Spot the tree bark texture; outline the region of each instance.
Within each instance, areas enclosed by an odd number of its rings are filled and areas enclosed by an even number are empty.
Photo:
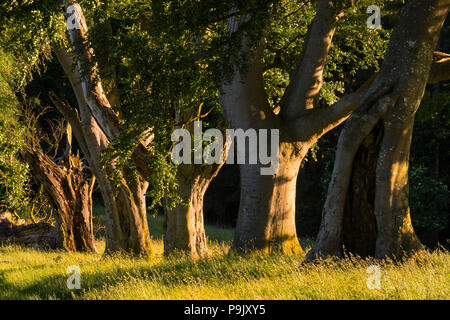
[[[189,164],[179,164],[177,170],[177,189],[175,191],[182,201],[173,208],[166,208],[165,212],[164,227],[164,255],[170,255],[176,253],[182,253],[187,255],[194,259],[206,257],[208,253],[207,244],[207,240],[204,226],[203,203],[206,191],[212,181],[217,175],[224,164],[224,160],[220,163],[214,163],[209,165]],[[178,127],[182,122],[192,134],[194,131],[194,126],[193,119],[191,112],[183,112],[176,110],[175,118]],[[223,142],[221,159],[226,159],[231,142],[228,138]],[[201,116],[199,111],[197,117]]]
[[[175,253],[181,253],[186,254],[194,259],[205,257],[208,253],[206,236],[204,227],[203,206],[204,195],[210,183],[218,171],[212,176],[208,169],[197,165],[181,164],[178,169],[177,174],[177,192],[182,202],[173,208],[167,208],[165,212],[164,231],[164,254],[169,255]]]
[[[54,209],[57,231],[58,229],[56,241],[58,248],[62,248],[68,251],[96,252],[95,241],[92,228],[92,212],[91,185],[88,179],[84,177],[82,164],[79,158],[71,155],[65,165],[58,165],[41,151],[38,147],[29,147],[24,149],[21,153],[23,157],[29,165],[34,177],[42,184],[46,196]]]

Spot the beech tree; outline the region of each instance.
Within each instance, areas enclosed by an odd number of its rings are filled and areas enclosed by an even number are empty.
[[[67,103],[60,101],[54,104],[70,124],[75,138],[97,181],[106,207],[106,252],[125,251],[137,254],[145,254],[150,252],[150,239],[147,225],[145,195],[148,185],[140,175],[135,173],[135,167],[144,172],[148,167],[146,158],[149,154],[147,147],[147,137],[141,137],[132,147],[138,151],[134,155],[133,166],[130,162],[117,166],[117,157],[109,161],[103,161],[103,157],[109,145],[120,136],[119,116],[112,108],[104,90],[98,67],[95,60],[93,47],[87,36],[87,23],[80,6],[75,2],[60,2],[61,6],[52,1],[32,2],[25,3],[2,4],[0,8],[2,17],[1,23],[3,36],[2,40],[10,51],[16,49],[21,53],[20,58],[28,62],[29,69],[37,71],[52,57],[52,52],[56,56],[72,87],[78,108],[73,108]],[[28,26],[26,28],[16,28],[16,24]]]
[[[448,55],[434,52],[440,31],[450,8],[450,2],[446,0],[408,1],[391,39],[381,70],[359,103],[356,110],[347,122],[340,136],[334,168],[323,213],[322,223],[316,243],[307,256],[308,260],[329,256],[342,256],[342,246],[354,253],[364,256],[371,255],[378,258],[393,257],[398,258],[405,254],[410,254],[423,248],[412,227],[408,197],[409,193],[408,174],[409,157],[414,118],[424,93],[426,84],[450,78]]]
[[[127,62],[125,66],[119,62],[114,67],[125,69],[126,77],[131,80],[126,86],[126,93],[120,96],[116,87],[112,89],[115,101],[122,105],[121,109],[123,130],[129,135],[114,134],[118,122],[102,104],[114,98],[104,96],[99,89],[91,95],[97,100],[88,104],[97,122],[101,125],[104,132],[111,132],[119,146],[115,149],[122,155],[128,151],[132,153],[130,160],[141,176],[151,183],[150,194],[154,201],[163,195],[166,200],[175,197],[178,201],[165,201],[164,250],[166,256],[175,252],[183,252],[194,258],[202,257],[207,254],[206,239],[203,222],[203,198],[209,184],[223,165],[208,166],[193,164],[183,164],[177,167],[175,177],[170,177],[170,169],[162,172],[162,180],[158,180],[158,161],[170,168],[169,147],[171,129],[177,126],[185,126],[192,129],[192,115],[198,105],[207,102],[210,108],[208,122],[220,123],[211,111],[215,105],[214,98],[217,92],[206,89],[212,86],[210,75],[204,76],[199,65],[188,70],[190,76],[186,76],[186,70],[181,68],[180,74],[176,68],[180,63],[172,53],[160,63],[161,53],[171,42],[158,34],[158,29],[152,30],[156,23],[149,21],[149,15],[155,8],[144,3],[123,4],[119,2],[111,2],[103,8],[105,15],[98,23],[98,28],[89,38],[81,21],[81,36],[85,35],[81,42],[76,40],[80,35],[70,33],[72,43],[81,59],[77,62],[79,69],[86,61],[91,62],[91,79],[101,79],[102,72],[96,68],[111,57]],[[112,51],[102,50],[99,56],[92,55],[93,48],[76,48],[78,42],[84,43],[99,40],[96,36],[104,38],[105,34],[101,24],[109,25],[107,32],[111,32],[111,20],[118,22],[123,21],[140,31],[119,30],[116,39],[106,46]],[[185,50],[186,46],[183,40],[174,42],[173,51]],[[142,132],[150,134],[145,142],[136,145],[135,139],[142,139]],[[195,47],[195,37],[189,35],[191,52]],[[222,152],[226,154],[228,143]],[[200,113],[197,117],[207,117]],[[80,69],[78,74],[86,73]],[[153,67],[147,68],[148,62]],[[109,68],[106,62],[103,67]],[[90,87],[88,81],[85,87]],[[175,179],[176,184],[170,183]],[[185,77],[180,77],[181,72]]]
[[[345,13],[345,7],[340,3],[323,0],[318,2],[315,16],[309,28],[307,38],[301,55],[291,76],[289,84],[277,109],[271,109],[264,86],[262,57],[263,45],[261,39],[253,40],[254,45],[250,45],[249,38],[244,31],[241,37],[241,53],[248,67],[244,71],[237,65],[233,66],[234,73],[231,81],[224,81],[221,86],[221,101],[226,119],[232,128],[257,128],[278,129],[280,133],[279,158],[279,165],[277,173],[271,176],[260,175],[260,165],[240,165],[241,183],[241,193],[239,213],[233,246],[239,250],[255,248],[268,252],[277,251],[288,253],[298,253],[302,251],[297,238],[295,223],[295,194],[299,167],[308,151],[321,136],[341,123],[347,118],[364,94],[364,90],[357,91],[344,97],[331,107],[316,108],[318,95],[323,83],[323,73],[334,34],[338,23]],[[236,33],[254,18],[250,14],[243,14],[238,17],[234,16],[228,21],[228,30],[230,34]]]
[[[161,198],[164,209],[164,255],[180,252],[195,258],[207,256],[207,243],[203,219],[203,202],[205,193],[210,183],[218,173],[223,164],[210,165],[191,163],[183,163],[176,166],[172,163],[170,150],[174,147],[170,138],[174,129],[184,128],[193,133],[194,120],[202,120],[204,128],[219,128],[224,129],[216,88],[211,71],[205,70],[204,60],[198,62],[204,39],[212,39],[205,28],[199,34],[191,33],[175,35],[170,31],[174,27],[165,14],[173,12],[158,1],[125,3],[118,1],[110,1],[100,9],[99,16],[94,32],[90,34],[91,41],[103,44],[98,46],[101,51],[96,56],[100,67],[109,68],[113,64],[122,77],[120,101],[121,119],[128,134],[119,138],[116,150],[121,154],[126,153],[135,138],[150,127],[154,138],[151,144],[153,158],[144,163],[155,177],[149,177],[150,186],[149,195],[152,200],[151,207]],[[105,31],[113,36],[104,42]],[[224,144],[223,153],[225,158],[229,144]],[[105,30],[101,24],[109,25]]]
[[[176,194],[181,198],[181,202],[173,207],[166,208],[165,214],[164,231],[164,251],[166,255],[176,252],[181,252],[186,253],[193,258],[205,257],[207,254],[207,241],[204,227],[203,204],[205,193],[210,183],[216,176],[224,163],[205,165],[194,164],[193,157],[190,164],[183,163],[178,165],[176,177],[177,187]],[[194,123],[192,120],[182,119],[178,116],[179,123],[187,124],[187,128],[191,134],[194,132]],[[224,141],[222,151],[222,159],[226,158],[228,149],[230,146],[230,141]],[[185,111],[182,115],[187,116]],[[199,119],[202,115],[198,114]]]

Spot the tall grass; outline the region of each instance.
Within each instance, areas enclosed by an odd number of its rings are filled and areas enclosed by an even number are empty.
[[[162,219],[157,217],[150,221],[154,253],[151,258],[135,258],[122,254],[105,257],[100,254],[67,253],[61,251],[45,252],[13,246],[0,246],[0,299],[450,299],[450,254],[441,250],[399,263],[385,261],[365,260],[349,257],[338,262],[329,260],[311,265],[302,265],[304,256],[284,256],[280,255],[262,256],[258,255],[244,256],[232,254],[228,252],[233,231],[207,226],[207,234],[209,238],[210,258],[194,262],[184,257],[166,258],[162,257],[163,245],[161,237]],[[68,290],[66,283],[68,277],[67,266],[76,265],[81,268],[81,290]],[[381,289],[368,289],[367,282],[370,275],[367,271],[368,266],[376,264],[381,268]],[[103,250],[104,242],[98,241],[99,251]],[[311,243],[303,241],[303,246],[307,247]]]

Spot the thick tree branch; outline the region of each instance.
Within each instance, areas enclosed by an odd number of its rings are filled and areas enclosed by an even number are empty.
[[[76,51],[84,50],[84,52],[78,61],[75,61],[73,56],[63,48],[53,48],[58,59],[70,81],[78,102],[80,110],[85,106],[89,107],[90,112],[94,118],[96,123],[102,130],[105,137],[97,137],[102,149],[111,141],[117,138],[120,134],[119,121],[118,117],[111,108],[108,99],[103,91],[101,81],[98,74],[97,65],[90,66],[87,74],[83,68],[86,64],[84,60],[91,61],[93,50],[87,45],[88,41],[86,38],[87,26],[80,6],[72,1],[63,8],[66,20],[74,17],[79,20],[79,25],[80,29],[73,29],[69,30],[70,41]],[[132,157],[138,171],[144,178],[148,178],[151,172],[148,165],[152,160],[152,156],[149,146],[152,140],[145,132],[143,137],[133,152]],[[77,13],[72,16],[70,15],[74,8]],[[73,68],[76,63],[77,68]],[[80,49],[80,42],[82,45]]]
[[[220,89],[220,97],[221,103],[224,109],[226,118],[232,127],[246,128],[257,125],[253,121],[264,120],[268,114],[272,114],[264,87],[262,58],[263,50],[262,46],[255,48],[249,48],[248,35],[244,32],[241,36],[241,47],[238,54],[240,57],[244,57],[245,70],[236,64],[232,66],[233,72],[231,81],[224,80]],[[230,37],[242,31],[241,27],[250,21],[251,17],[245,14],[238,19],[235,15],[228,20],[228,31]]]
[[[332,6],[331,1],[324,0],[319,2],[316,15],[308,31],[307,40],[305,43],[304,49],[298,61],[291,78],[292,79],[286,91],[281,103],[281,116],[286,121],[296,118],[307,109],[311,109],[316,98],[322,86],[323,80],[323,71],[336,27],[336,23],[343,14],[336,11]]]
[[[351,113],[359,104],[376,77],[376,72],[372,77],[361,86],[356,92],[346,95],[342,98],[337,103],[330,107],[310,109],[308,110],[294,121],[288,122],[288,127],[296,138],[303,140],[307,140],[313,137],[317,139],[340,124],[348,118]],[[428,84],[430,84],[450,79],[450,55],[442,52],[435,52],[428,79]]]
[[[428,84],[436,83],[441,81],[445,81],[450,79],[450,54],[439,52],[434,52],[433,63],[430,72],[428,80]]]
[[[100,128],[87,105],[83,91],[82,85],[80,81],[81,77],[79,73],[78,68],[74,68],[75,61],[71,54],[64,48],[53,46],[53,50],[58,60],[70,82],[73,91],[77,100],[78,106],[80,113],[81,126],[83,134],[85,140],[90,139],[93,143],[89,149],[90,155],[96,154],[100,152],[109,144],[109,142],[106,136]],[[90,150],[95,146],[99,150]]]
[[[74,60],[70,53],[65,50],[67,49],[54,47],[53,49],[71,84],[77,100],[80,110],[84,110],[88,109],[81,85],[80,79],[80,75],[77,68],[73,68]],[[152,155],[150,151],[150,147],[153,137],[149,131],[144,132],[141,141],[133,152],[132,157],[138,171],[143,177],[148,178],[151,172],[148,165],[152,160]],[[56,106],[71,124],[75,128],[78,126],[75,122],[74,114],[70,114],[69,110],[64,107],[64,103],[57,105]],[[98,137],[98,140],[101,144],[101,148],[105,147],[108,143],[106,136]],[[77,141],[81,141],[77,133],[76,136]],[[71,113],[75,113],[73,109]],[[71,118],[74,122],[72,124]],[[82,127],[81,123],[79,127]],[[60,110],[59,107],[63,108]],[[82,149],[85,154],[85,151]],[[79,116],[75,114],[75,116]]]
[[[71,107],[57,97],[57,96],[54,92],[50,92],[49,95],[50,99],[55,106],[58,110],[64,117],[67,122],[69,122],[70,126],[72,127],[72,131],[83,153],[87,158],[91,156],[85,140],[80,119],[76,110]]]
[[[324,134],[339,125],[349,117],[351,113],[358,105],[361,100],[367,91],[358,91],[353,93],[346,95],[331,107],[310,109],[305,112],[295,123],[296,127],[292,129],[294,136],[301,141],[307,141],[313,138],[316,140]]]
[[[336,127],[348,118],[352,112],[360,103],[366,94],[368,89],[376,77],[376,73],[361,86],[358,90],[343,97],[336,103],[330,107],[317,108],[305,110],[303,114],[293,121],[287,122],[287,126],[293,136],[301,141],[307,141],[312,138],[319,139],[322,135]]]

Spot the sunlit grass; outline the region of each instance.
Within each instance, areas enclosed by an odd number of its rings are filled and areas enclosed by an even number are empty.
[[[137,258],[119,254],[109,257],[104,257],[100,254],[89,254],[58,252],[44,252],[12,246],[0,246],[0,299],[450,299],[450,253],[442,251],[425,254],[418,258],[398,263],[356,259],[350,257],[339,262],[327,261],[311,265],[302,265],[304,256],[283,256],[279,255],[265,256],[241,256],[228,253],[232,231],[208,227],[207,232],[210,238],[210,258],[194,262],[182,257],[168,259],[162,256],[163,244],[158,229],[162,221],[158,218],[153,218],[153,256],[147,259]],[[66,270],[69,265],[78,265],[81,269],[81,290],[69,290],[66,285],[67,277]],[[367,268],[373,264],[379,265],[381,272],[381,289],[368,289],[367,284],[368,277]],[[99,251],[103,250],[104,242],[98,241]]]

